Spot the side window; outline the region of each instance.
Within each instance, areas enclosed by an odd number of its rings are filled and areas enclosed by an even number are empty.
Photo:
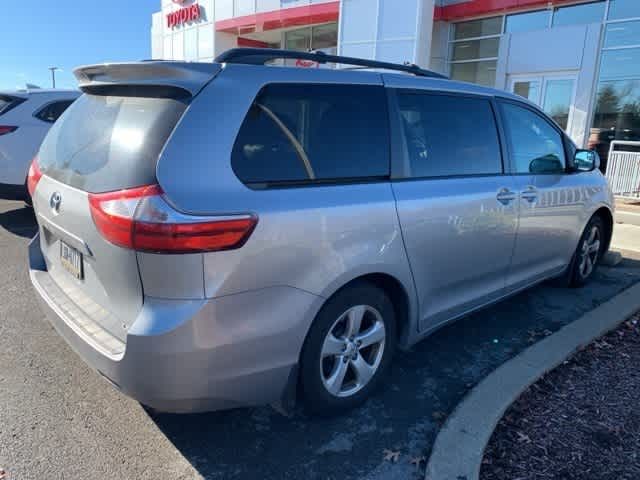
[[[564,172],[566,165],[563,141],[560,133],[546,120],[541,116],[526,108],[509,103],[502,103],[504,118],[505,129],[508,135],[515,166],[516,173],[529,173],[533,174],[560,173]]]
[[[502,165],[500,145],[493,110],[488,99],[451,95],[412,93],[398,91],[399,105],[409,159],[409,178],[463,175],[482,175],[502,173]]]
[[[257,97],[239,132],[232,154],[232,166],[236,174],[244,183],[259,187],[281,184],[319,181],[373,179],[388,177],[390,172],[388,119],[385,93],[383,87],[369,86],[297,84],[274,84],[264,88]]]
[[[75,100],[66,100],[49,103],[43,108],[35,114],[35,117],[43,121],[50,123],[54,123],[64,112],[73,102]]]

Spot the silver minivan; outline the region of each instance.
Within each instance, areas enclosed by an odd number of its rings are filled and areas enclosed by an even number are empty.
[[[31,280],[53,325],[83,359],[125,393],[160,411],[193,412],[269,403],[288,410],[298,397],[312,413],[335,413],[362,403],[383,382],[396,348],[407,348],[447,323],[547,279],[559,278],[568,286],[581,286],[590,278],[611,240],[613,199],[594,153],[579,149],[552,120],[530,102],[505,92],[452,81],[414,66],[385,64],[321,54],[236,48],[211,63],[147,62],[90,66],[75,70],[83,95],[54,123],[28,175],[40,232],[29,246]],[[269,63],[294,57],[324,63],[352,64],[363,69],[306,69],[275,66]]]

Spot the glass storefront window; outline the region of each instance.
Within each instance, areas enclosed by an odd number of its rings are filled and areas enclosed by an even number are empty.
[[[451,64],[451,78],[457,80],[469,82],[492,87],[495,85],[496,75],[497,61],[493,60],[489,61],[485,61],[460,63],[455,63]]]
[[[311,47],[311,28],[306,28],[290,31],[285,33],[285,45],[286,49],[302,51],[308,51]]]
[[[616,20],[628,18],[633,18],[640,17],[640,0],[610,0],[609,13],[609,20]]]
[[[493,58],[498,56],[499,44],[499,37],[491,38],[477,40],[456,42],[452,44],[452,50],[451,59],[454,61],[487,58]]]
[[[606,25],[604,47],[601,56],[600,77],[597,91],[594,118],[589,140],[589,147],[597,149],[605,166],[610,144],[613,140],[640,141],[640,21],[617,21]],[[609,20],[622,20],[627,18],[640,17],[640,0],[610,0]]]
[[[629,49],[606,50],[602,53],[600,81],[635,79],[636,78],[640,79],[640,48],[631,48]]]
[[[336,22],[330,24],[322,25],[289,31],[285,33],[285,48],[293,50],[303,51],[314,50],[328,50],[334,52],[337,48],[338,38],[338,27]]]
[[[558,8],[554,13],[553,20],[553,26],[558,26],[573,25],[595,23],[600,23],[604,20],[606,2],[601,1],[599,2],[591,3],[571,6]]]
[[[500,35],[502,32],[503,17],[495,17],[459,23],[454,25],[453,34],[453,39],[455,40],[487,36],[496,35]]]
[[[608,24],[606,28],[604,46],[605,48],[616,47],[640,45],[640,21],[630,21],[628,22],[617,22]]]
[[[537,30],[548,28],[549,26],[551,11],[549,10],[540,10],[542,11],[529,12],[520,14],[508,15],[506,18],[506,22],[505,31],[508,33],[512,33]]]
[[[540,81],[534,80],[530,81],[518,81],[514,83],[513,90],[514,93],[523,97],[535,103],[538,101],[540,94]]]
[[[452,39],[450,43],[450,75],[452,79],[470,82],[488,86],[495,86],[496,68],[503,23],[503,17],[493,17],[454,24],[452,31]]]
[[[321,25],[312,28],[312,36],[311,47],[313,50],[336,49],[338,41],[338,27],[337,23],[332,23],[334,24]]]
[[[602,159],[607,159],[610,144],[613,140],[640,141],[640,79],[635,80],[609,81],[601,82],[598,88],[593,126],[589,140],[589,148],[595,148]]]
[[[569,119],[570,109],[573,97],[574,87],[574,80],[566,79],[551,79],[546,82],[546,86],[543,103],[543,108],[546,113],[556,121],[563,130],[567,130]]]

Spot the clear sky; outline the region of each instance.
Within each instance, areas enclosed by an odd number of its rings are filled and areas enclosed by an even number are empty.
[[[24,88],[26,82],[48,88],[52,85],[48,67],[57,66],[63,70],[56,74],[57,87],[75,88],[76,84],[72,72],[74,67],[85,64],[146,59],[151,57],[150,27],[152,13],[160,10],[160,0],[0,0],[0,90]]]

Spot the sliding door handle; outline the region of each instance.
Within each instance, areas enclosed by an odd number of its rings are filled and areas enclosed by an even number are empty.
[[[531,203],[535,202],[538,198],[538,191],[535,187],[531,186],[528,186],[521,194],[521,198],[526,200]]]
[[[504,205],[508,205],[509,203],[513,201],[517,198],[517,194],[507,188],[503,188],[498,192],[497,197],[496,197],[498,201]]]

